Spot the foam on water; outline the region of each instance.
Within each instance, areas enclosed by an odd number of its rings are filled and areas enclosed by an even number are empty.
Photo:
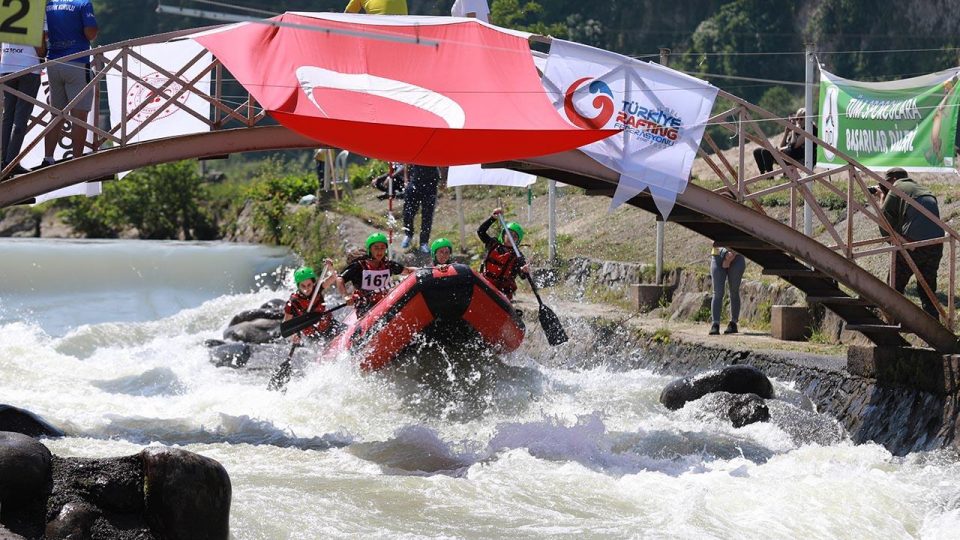
[[[953,538],[960,522],[960,458],[946,451],[896,458],[877,445],[851,445],[835,421],[811,411],[794,389],[777,383],[777,393],[789,399],[770,402],[771,422],[735,429],[717,416],[708,399],[691,402],[679,411],[666,411],[656,400],[670,378],[620,365],[580,369],[546,367],[537,362],[541,351],[525,349],[494,366],[469,374],[450,369],[443,385],[417,380],[402,369],[362,374],[350,358],[310,366],[281,393],[265,390],[269,372],[251,373],[212,366],[203,340],[219,337],[230,316],[283,294],[259,289],[224,294],[164,316],[145,320],[76,323],[58,334],[18,317],[0,325],[0,392],[4,402],[36,412],[68,433],[66,439],[45,441],[56,454],[72,456],[130,455],[151,444],[177,445],[221,461],[228,470],[233,487],[232,533],[235,538],[404,537],[559,537],[778,538]]]

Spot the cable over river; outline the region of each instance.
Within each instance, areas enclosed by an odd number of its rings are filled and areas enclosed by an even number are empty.
[[[492,366],[467,371],[450,368],[424,377],[405,368],[365,375],[348,359],[311,365],[281,393],[265,389],[270,373],[217,368],[209,360],[205,339],[218,339],[233,314],[288,294],[287,270],[296,263],[280,250],[255,246],[132,241],[1,241],[0,252],[0,402],[34,411],[67,433],[65,438],[43,442],[60,456],[106,457],[134,454],[147,445],[174,445],[216,459],[227,468],[233,487],[231,530],[234,538],[655,538],[954,538],[960,527],[960,459],[950,450],[895,457],[878,444],[853,445],[833,418],[813,412],[808,401],[792,387],[774,380],[778,400],[768,402],[772,420],[736,429],[717,415],[706,397],[672,413],[657,402],[661,389],[673,379],[630,367],[621,359],[595,357],[542,361],[543,351],[530,344]]]

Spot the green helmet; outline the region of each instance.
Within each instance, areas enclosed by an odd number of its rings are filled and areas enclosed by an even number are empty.
[[[524,235],[524,231],[520,224],[516,222],[510,222],[506,224],[506,228],[512,231],[517,234],[518,239],[518,243],[522,242]],[[504,243],[504,231],[501,231],[499,238],[500,243]]]
[[[435,240],[431,245],[431,255],[436,259],[436,252],[441,248],[445,247],[450,248],[451,252],[453,247],[451,241],[442,237]]]
[[[298,286],[304,281],[311,279],[317,280],[317,275],[312,267],[305,266],[298,269],[294,272],[294,279],[297,286]]]
[[[365,245],[369,255],[371,246],[377,243],[389,244],[387,236],[383,232],[378,232],[370,235],[366,240]]]

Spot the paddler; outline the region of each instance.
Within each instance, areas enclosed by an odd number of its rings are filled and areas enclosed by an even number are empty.
[[[417,269],[413,267],[407,267],[386,258],[388,247],[388,239],[384,233],[378,232],[369,236],[365,241],[366,255],[350,263],[341,273],[338,282],[341,286],[348,282],[352,284],[354,289],[354,295],[347,301],[354,305],[358,318],[364,314],[389,293],[391,275],[405,275],[413,272]]]

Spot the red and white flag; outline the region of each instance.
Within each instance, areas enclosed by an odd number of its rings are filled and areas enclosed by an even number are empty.
[[[389,161],[441,166],[496,162],[548,154],[572,149],[609,136],[613,131],[580,128],[565,121],[556,112],[539,79],[528,44],[529,34],[499,28],[473,19],[441,17],[383,16],[322,13],[287,13],[263,23],[243,23],[193,37],[216,56],[270,114],[286,127],[330,146]]]

